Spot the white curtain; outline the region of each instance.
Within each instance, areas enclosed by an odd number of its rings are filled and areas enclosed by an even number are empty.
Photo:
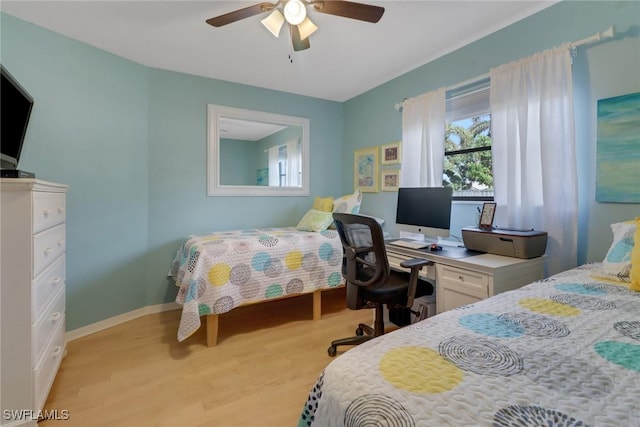
[[[446,115],[445,98],[445,89],[442,88],[404,101],[402,117],[402,167],[400,173],[400,182],[403,187],[413,187],[442,186],[444,160],[445,119]]]
[[[301,156],[299,139],[290,140],[286,145],[287,161],[286,182],[286,186],[291,186],[296,187],[301,185]]]
[[[279,158],[279,146],[274,146],[268,149],[268,162],[269,182],[269,186],[279,186],[279,166],[278,162]]]
[[[492,144],[495,200],[498,205],[495,223],[504,227],[542,230],[548,233],[547,258],[547,274],[554,274],[577,265],[577,182],[571,62],[569,45],[564,45],[494,69],[490,71],[491,91],[490,95],[492,130]]]

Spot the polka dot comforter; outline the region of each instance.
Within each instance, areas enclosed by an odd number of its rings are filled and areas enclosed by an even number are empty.
[[[236,307],[275,298],[335,287],[341,284],[342,245],[336,230],[327,230],[319,233],[298,231],[293,227],[229,231],[189,236],[183,243],[173,260],[170,274],[180,288],[176,300],[183,308],[177,339],[183,341],[201,326],[200,317],[207,314],[222,314]]]
[[[640,294],[622,285],[600,282],[589,274],[596,265],[585,265],[480,302],[443,313],[348,350],[327,366],[312,389],[299,421],[298,426],[614,426],[640,426]]]

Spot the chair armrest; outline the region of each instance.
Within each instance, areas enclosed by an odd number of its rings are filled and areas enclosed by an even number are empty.
[[[420,269],[424,266],[431,265],[435,264],[433,262],[425,259],[419,258],[415,258],[400,262],[400,266],[404,268],[410,268],[410,276],[408,292],[407,296],[407,300],[406,307],[411,308],[413,304],[417,287],[419,276]]]
[[[418,258],[412,258],[414,259],[410,259],[400,262],[400,266],[404,268],[408,268],[412,269],[418,267],[422,267],[428,265],[433,265],[433,262],[426,259]]]

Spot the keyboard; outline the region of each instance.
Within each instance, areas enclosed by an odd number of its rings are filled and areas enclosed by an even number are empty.
[[[431,243],[422,241],[414,241],[400,240],[396,240],[388,243],[391,244],[389,245],[400,247],[411,249],[422,249],[427,247],[431,245]]]

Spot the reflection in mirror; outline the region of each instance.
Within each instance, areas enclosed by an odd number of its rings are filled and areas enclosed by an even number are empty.
[[[208,195],[309,195],[308,179],[309,157],[309,119],[213,105],[208,105],[209,132]]]

